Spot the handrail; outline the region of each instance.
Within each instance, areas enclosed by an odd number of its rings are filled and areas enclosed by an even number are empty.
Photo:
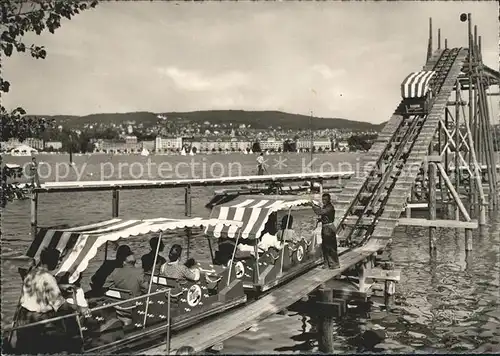
[[[90,313],[97,311],[105,309],[135,301],[146,298],[163,293],[168,292],[169,295],[172,288],[165,288],[156,292],[131,298],[126,300],[120,301],[113,303],[100,306],[89,310]],[[56,321],[67,319],[81,315],[77,312],[69,314],[60,316],[24,325],[15,327],[8,327],[4,329],[4,332],[9,332],[35,326],[46,324]]]

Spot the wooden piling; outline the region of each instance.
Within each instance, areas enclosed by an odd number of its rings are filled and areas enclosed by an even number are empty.
[[[460,173],[461,175],[460,169],[459,154],[460,132],[460,105],[457,104],[455,107],[455,153],[454,157],[455,171],[455,191],[458,192],[460,188]],[[461,101],[460,94],[460,84],[458,80],[456,81],[455,98],[455,102],[458,103]],[[455,206],[455,220],[460,220],[459,209],[459,201],[455,198],[456,203]]]
[[[113,190],[112,201],[112,217],[115,218],[119,216],[119,190]]]
[[[37,220],[38,198],[38,194],[37,192],[33,192],[31,196],[31,238],[34,239],[37,234]]]
[[[436,176],[437,168],[435,162],[430,162],[429,165],[428,175],[429,183],[428,205],[429,207],[429,220],[436,220]],[[429,227],[429,251],[436,249],[436,227]]]
[[[334,319],[330,313],[326,313],[320,317],[320,321],[319,323],[320,327],[318,340],[319,342],[319,348],[321,352],[328,353],[334,353],[334,348],[333,325]],[[333,295],[333,290],[329,288],[325,289],[320,289],[319,294],[320,300],[325,303],[333,303],[334,300]]]
[[[472,238],[473,234],[472,229],[465,229],[465,251],[467,252],[472,251]]]
[[[189,185],[185,187],[185,216],[187,217],[191,217],[192,211],[192,203],[191,186]],[[187,258],[190,258],[191,240],[192,234],[192,230],[190,227],[186,228],[187,242]]]
[[[186,188],[185,186],[185,216],[190,217],[192,212],[192,204],[191,187],[189,184]]]

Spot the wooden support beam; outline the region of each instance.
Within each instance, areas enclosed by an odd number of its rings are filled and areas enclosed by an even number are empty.
[[[410,226],[429,227],[452,228],[456,228],[475,229],[479,227],[477,220],[464,221],[448,220],[441,219],[431,220],[420,218],[402,218],[398,219],[398,226]]]
[[[432,162],[429,165],[429,192],[428,196],[429,208],[429,220],[432,221],[436,220],[436,172],[437,174],[436,168],[436,164]],[[436,248],[436,236],[435,238],[436,231],[434,226],[429,226],[429,247],[430,251]]]
[[[456,190],[455,189],[441,163],[437,163],[437,167],[445,182],[457,205],[459,210],[460,210],[465,218],[466,221],[471,221],[471,219]],[[458,178],[458,173],[457,175],[456,183],[458,187],[458,183],[459,185]],[[459,172],[459,168],[457,164],[456,169]]]
[[[467,106],[467,102],[463,101],[448,101],[446,105],[449,106],[457,106],[455,105],[462,106]]]
[[[341,318],[346,314],[347,310],[347,303],[345,299],[332,298],[332,301],[325,301],[321,300],[316,302],[316,307],[311,311],[319,316],[326,316],[330,318]]]
[[[350,282],[346,279],[337,279],[329,281],[325,284],[325,289],[330,289],[333,293],[333,298],[343,299],[348,301],[349,300],[354,300],[367,301],[367,292],[368,288],[365,287],[365,291],[361,292],[357,286]]]
[[[385,270],[381,268],[373,268],[365,274],[365,278],[367,279],[380,280],[388,280],[396,282],[399,282],[401,278],[401,270]]]
[[[430,156],[426,156],[425,161],[428,162],[442,162],[442,156],[440,155],[428,155]]]

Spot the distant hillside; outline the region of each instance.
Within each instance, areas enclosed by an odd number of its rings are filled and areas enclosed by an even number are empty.
[[[344,129],[360,131],[371,130],[379,131],[385,124],[374,125],[374,124],[337,118],[325,118],[315,117],[311,118],[305,115],[293,114],[276,111],[254,111],[232,110],[215,110],[213,111],[175,112],[170,112],[160,113],[161,115],[166,116],[171,120],[176,121],[178,117],[190,122],[202,124],[205,120],[213,124],[225,124],[232,123],[237,125],[244,124],[256,129],[266,129],[270,126],[277,128],[279,126],[285,129],[308,129],[311,125],[311,120],[313,129]],[[156,113],[148,112],[134,112],[130,113],[109,113],[94,114],[80,117],[76,116],[68,116],[58,115],[45,117],[55,119],[58,124],[63,124],[72,127],[82,126],[83,124],[96,122],[121,124],[126,121],[134,121],[142,123],[146,126],[154,125],[158,120]]]

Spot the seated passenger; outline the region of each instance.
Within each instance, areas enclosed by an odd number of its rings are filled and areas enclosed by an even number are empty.
[[[259,243],[258,242],[258,247],[262,250],[266,251],[271,247],[276,249],[279,250],[282,248],[282,244],[278,239],[276,235],[271,234],[267,232],[262,235],[262,236]]]
[[[286,215],[282,217],[281,225],[281,229],[278,231],[277,236],[280,241],[291,242],[296,243],[300,241],[299,237],[292,228],[293,224],[293,216],[291,215]]]
[[[150,244],[151,250],[148,254],[146,254],[141,257],[142,267],[145,272],[151,272],[153,265],[158,244],[159,237],[155,237],[150,240]],[[164,249],[164,245],[162,241],[160,241],[160,245],[159,249],[155,269],[156,273],[162,265],[167,262],[165,258],[159,255]]]
[[[70,272],[64,274],[61,278],[59,278],[58,284],[64,297],[65,297],[67,303],[68,303],[75,308],[78,308],[83,314],[88,315],[89,309],[88,311],[89,306],[87,301],[85,298],[83,290],[81,287],[81,283],[82,275],[80,274],[78,279],[74,283],[70,284],[69,283]]]
[[[148,282],[144,275],[142,269],[135,267],[136,261],[135,256],[128,246],[124,246],[128,251],[126,255],[120,255],[121,258],[125,257],[123,264],[123,266],[114,269],[114,270],[107,279],[104,286],[106,288],[113,287],[130,291],[132,297],[136,297],[147,293],[148,289]]]
[[[193,281],[199,280],[200,274],[198,269],[194,270],[185,265],[180,263],[182,252],[182,248],[179,244],[174,244],[171,249],[169,253],[169,261],[163,264],[160,269],[160,274],[168,278],[177,279],[185,279]],[[194,266],[195,263],[193,259],[188,259],[187,264]]]
[[[63,296],[55,278],[50,272],[56,268],[58,263],[60,254],[59,251],[53,248],[46,248],[41,252],[39,265],[29,271],[24,279],[20,303],[17,326],[21,326],[56,317],[56,313],[61,312],[66,313],[68,309],[72,310]],[[19,352],[28,354],[49,353],[59,352],[58,348],[61,344],[58,340],[60,335],[55,335],[53,331],[49,336],[47,325],[38,325],[38,326],[17,330],[17,343],[16,347]]]
[[[128,256],[132,253],[129,246],[125,245],[118,246],[116,253],[116,260],[105,260],[101,266],[91,278],[91,291],[87,292],[86,295],[88,297],[100,296],[104,295],[105,291],[103,287],[107,279],[112,273],[116,268],[122,267],[125,260]]]

